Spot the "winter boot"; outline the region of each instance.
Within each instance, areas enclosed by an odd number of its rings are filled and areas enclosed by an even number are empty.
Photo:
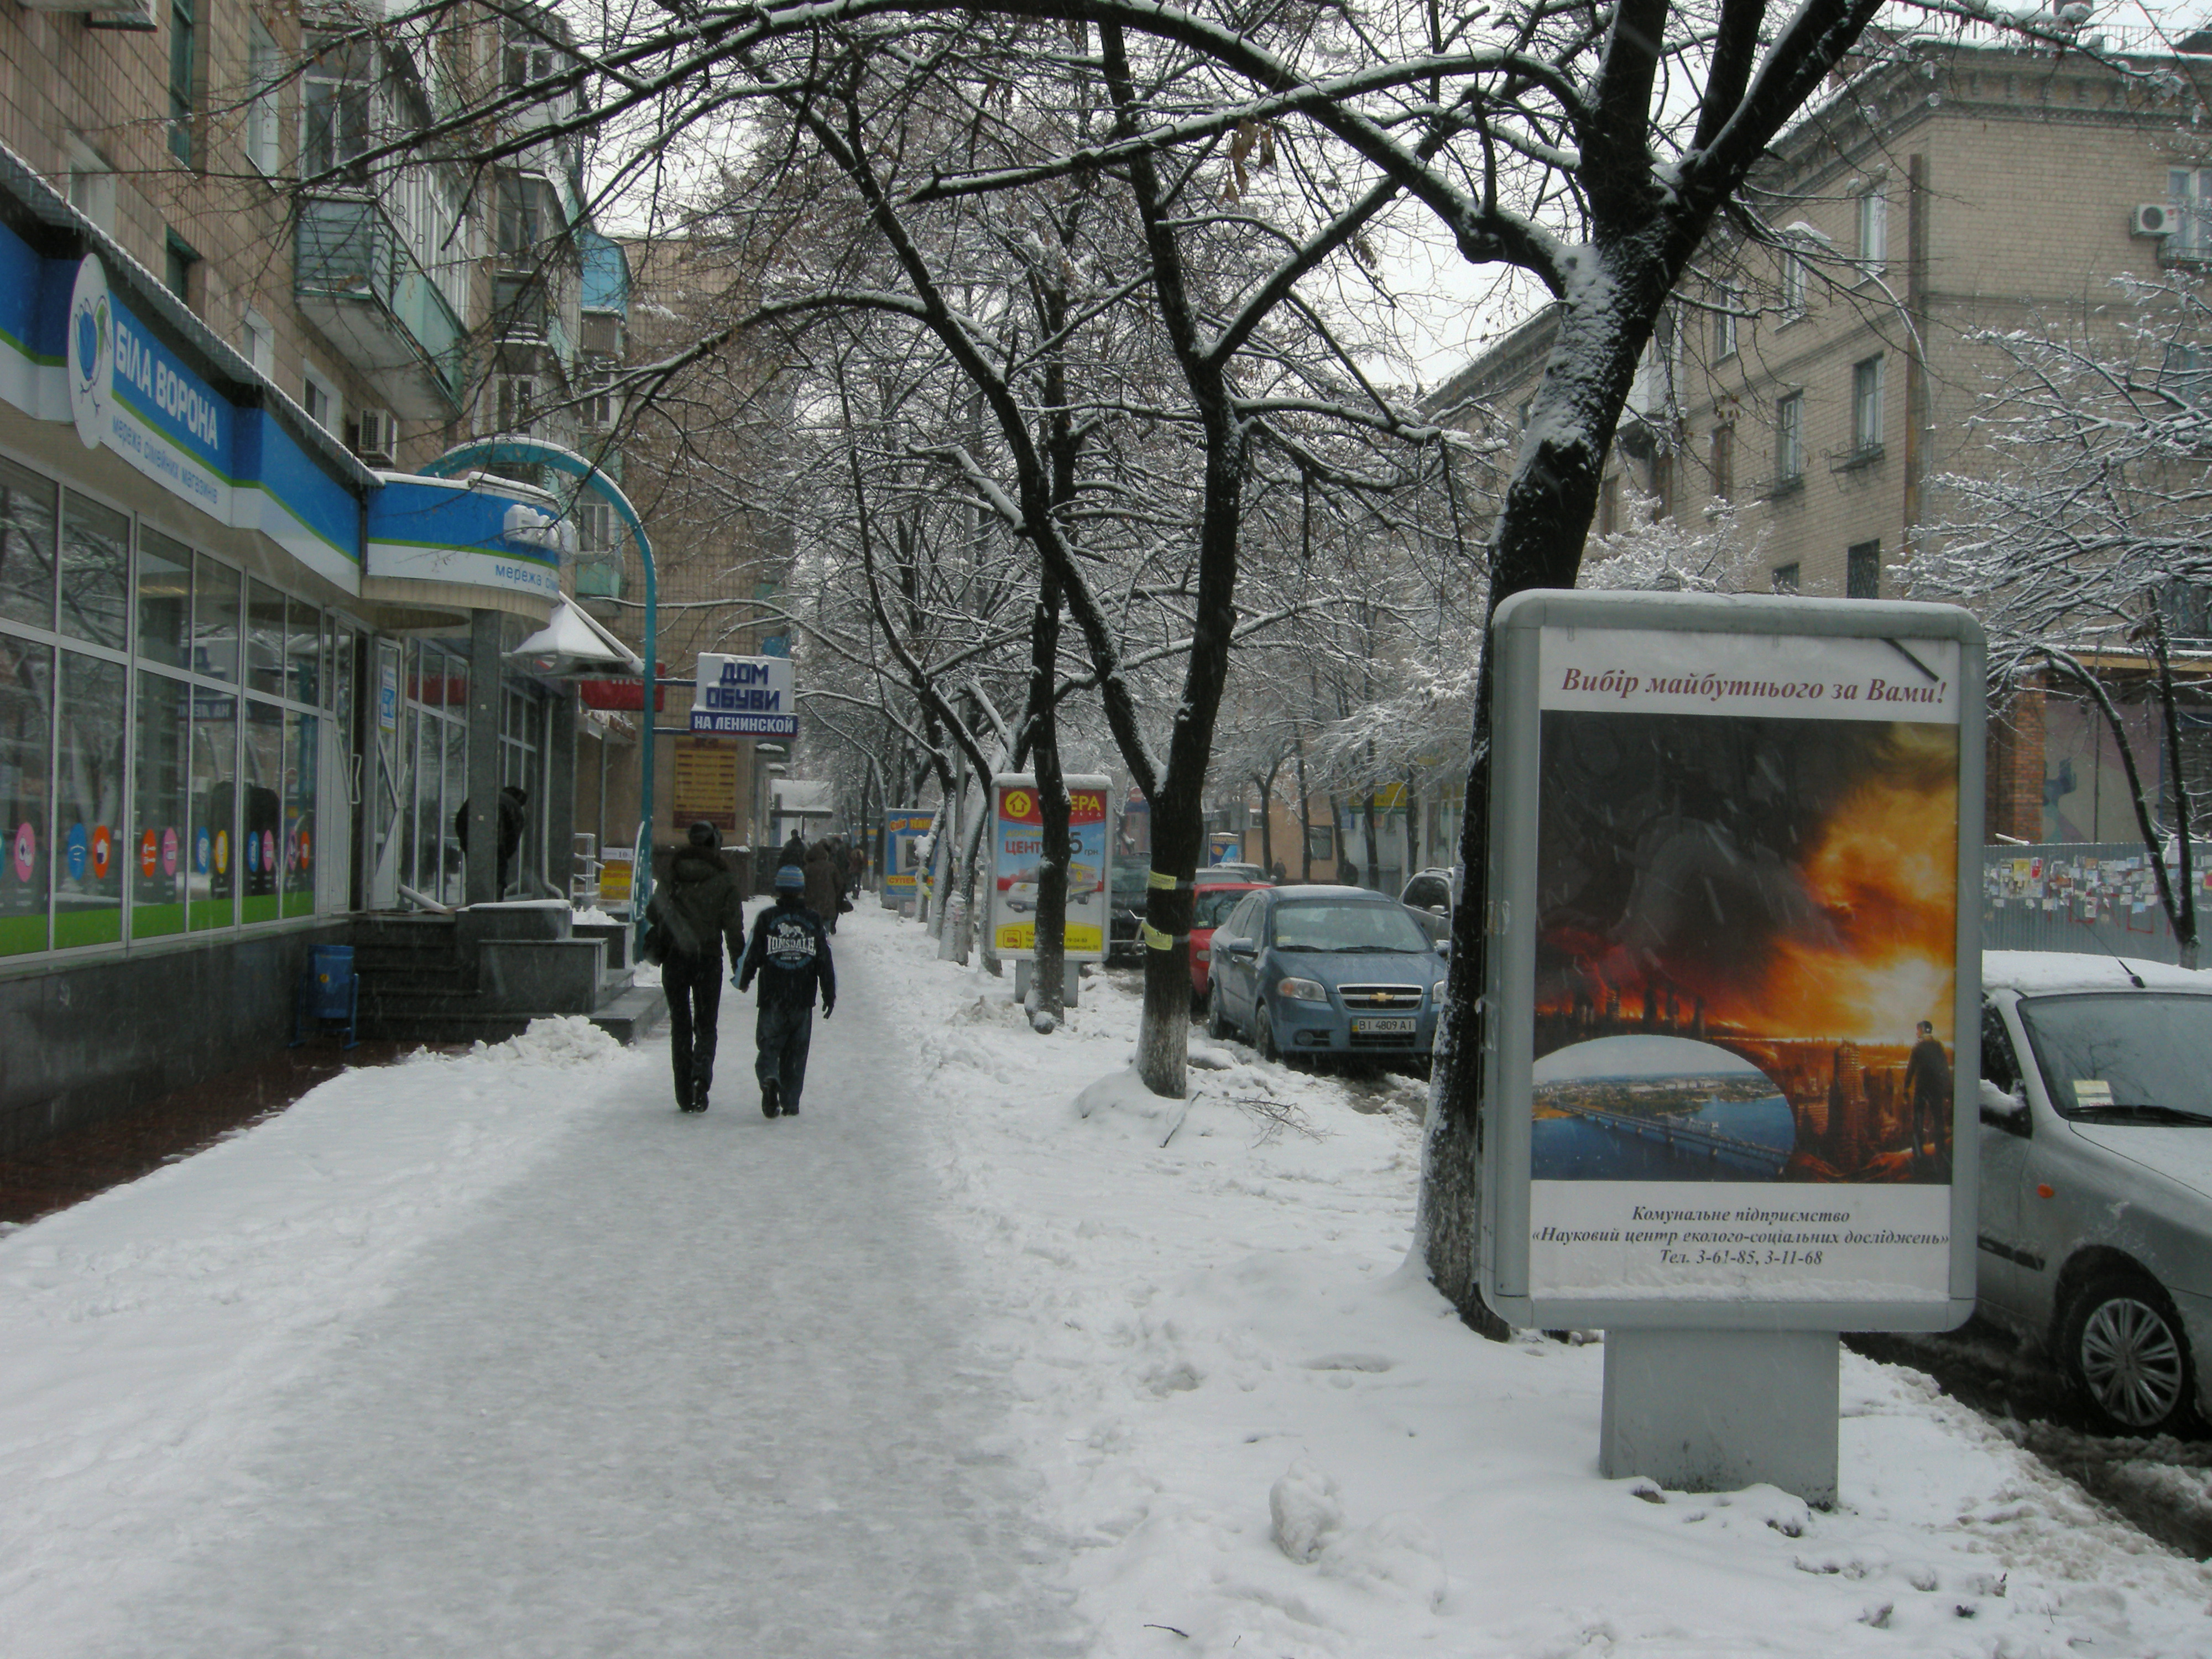
[[[709,1085],[705,1080],[695,1081],[691,1104],[686,1109],[694,1113],[704,1114],[708,1109],[708,1101]]]
[[[779,1085],[774,1081],[769,1081],[763,1085],[762,1109],[765,1117],[774,1119],[779,1115]]]
[[[787,1100],[782,1103],[781,1108],[782,1115],[787,1117],[794,1117],[799,1115],[798,1104],[795,1100]]]

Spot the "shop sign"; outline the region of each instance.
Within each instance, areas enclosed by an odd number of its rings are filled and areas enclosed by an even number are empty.
[[[366,574],[371,577],[427,580],[504,590],[550,599],[559,596],[561,557],[574,551],[574,525],[556,516],[544,492],[480,476],[466,479],[387,476],[368,501]]]
[[[793,664],[787,657],[743,657],[702,653],[698,659],[690,729],[696,733],[724,736],[795,736],[797,732]]]
[[[1824,1331],[1948,1328],[1972,1310],[1979,906],[1961,902],[1980,872],[1983,653],[1978,627],[1951,606],[1761,598],[1525,592],[1500,607],[1494,638],[1499,678],[1491,881],[1482,1272],[1485,1297],[1511,1322],[1533,1326]]]

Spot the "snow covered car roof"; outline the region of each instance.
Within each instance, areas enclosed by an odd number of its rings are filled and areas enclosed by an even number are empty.
[[[1984,989],[2009,989],[2026,995],[2089,990],[2142,988],[2188,991],[2212,994],[2212,975],[2142,959],[2099,954],[1996,951],[1984,952],[1982,965]]]

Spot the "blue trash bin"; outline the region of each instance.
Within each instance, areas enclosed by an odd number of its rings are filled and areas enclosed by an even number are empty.
[[[343,1048],[349,1048],[357,1043],[357,981],[354,968],[355,948],[346,945],[318,945],[311,948],[308,967],[300,983],[293,1048],[305,1042],[307,1022],[325,1022],[344,1025]]]

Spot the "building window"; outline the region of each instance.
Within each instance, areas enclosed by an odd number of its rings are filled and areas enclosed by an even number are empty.
[[[1881,563],[1881,544],[1878,539],[1851,545],[1846,550],[1846,598],[1871,600],[1879,597]]]
[[[1601,536],[1613,536],[1620,528],[1620,484],[1618,474],[1606,476],[1601,483],[1599,512],[1599,530]]]
[[[2161,253],[2167,259],[2201,260],[2212,257],[2212,169],[2172,168],[2168,173],[2168,198],[2176,212],[2176,231],[2162,240]]]
[[[1802,316],[1806,311],[1809,283],[1809,268],[1803,256],[1795,252],[1784,252],[1780,258],[1780,307],[1786,319],[1794,319]]]
[[[172,155],[189,167],[194,161],[193,125],[196,112],[197,33],[195,13],[191,0],[171,0],[170,16],[167,144]]]
[[[308,63],[302,81],[302,118],[301,173],[311,177],[345,169],[369,148],[372,99],[370,46],[358,40],[323,45]]]
[[[2175,343],[2166,346],[2157,382],[2159,390],[2178,403],[2192,408],[2203,406],[2212,400],[2212,365],[2208,365],[2205,353],[2197,347]]]
[[[266,176],[275,176],[281,167],[280,92],[283,76],[282,61],[275,42],[257,16],[249,18],[248,71],[249,99],[245,138],[246,155],[250,164]]]
[[[342,407],[336,388],[311,369],[303,373],[302,408],[310,419],[326,431],[335,434],[338,434]]]
[[[266,378],[270,374],[273,364],[273,331],[268,320],[256,310],[249,307],[242,313],[238,337],[238,349],[256,371]]]
[[[502,58],[506,88],[514,92],[545,80],[560,72],[572,63],[569,54],[544,39],[541,31],[534,30],[520,18],[507,18]]]
[[[1852,373],[1852,448],[1856,456],[1870,456],[1882,447],[1882,358],[1878,356],[1856,362]]]
[[[1887,258],[1886,238],[1886,192],[1879,183],[1868,188],[1857,197],[1856,204],[1856,262],[1863,274],[1878,275],[1885,269]]]
[[[532,430],[537,388],[534,376],[503,375],[496,380],[495,429],[502,433],[526,434]]]
[[[1736,353],[1738,313],[1741,308],[1741,295],[1737,288],[1731,284],[1721,286],[1714,296],[1715,309],[1712,314],[1712,356],[1715,362],[1724,360]]]
[[[1777,485],[1790,485],[1802,479],[1803,472],[1803,392],[1796,391],[1780,397],[1776,403],[1776,441],[1775,467]]]
[[[116,197],[115,174],[111,167],[90,146],[72,136],[64,139],[68,198],[72,207],[102,230],[113,234]]]
[[[198,255],[172,231],[166,236],[164,252],[165,257],[164,282],[173,293],[189,307],[192,304],[191,289],[193,268],[198,262]]]
[[[587,370],[585,376],[586,393],[582,401],[583,422],[587,428],[603,431],[613,428],[617,422],[619,399],[611,389],[613,370],[604,368]]]
[[[1801,592],[1801,568],[1799,562],[1792,562],[1775,568],[1771,574],[1771,589],[1775,593],[1795,595]]]
[[[1735,493],[1734,458],[1735,432],[1734,425],[1723,425],[1714,428],[1711,440],[1711,466],[1712,495],[1723,500],[1733,499]]]
[[[1334,858],[1334,841],[1333,826],[1327,824],[1311,824],[1307,829],[1307,857],[1316,860],[1326,860]]]

